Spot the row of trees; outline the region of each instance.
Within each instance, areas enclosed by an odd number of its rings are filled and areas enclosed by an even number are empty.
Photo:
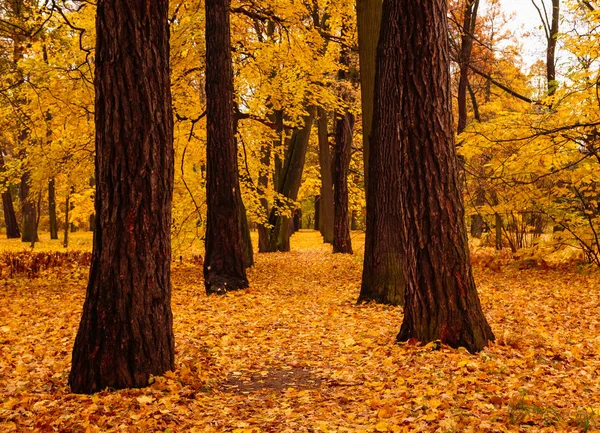
[[[66,188],[65,197],[74,197],[81,179],[95,195],[95,225],[94,256],[83,317],[74,352],[70,384],[76,392],[92,392],[107,387],[143,386],[149,376],[173,367],[173,345],[169,274],[170,238],[206,236],[205,283],[207,293],[224,293],[249,286],[245,271],[253,263],[247,219],[258,222],[260,252],[286,251],[290,249],[291,218],[299,200],[317,193],[318,227],[336,252],[352,253],[348,224],[359,185],[366,184],[367,232],[360,300],[405,305],[405,316],[398,340],[440,341],[477,352],[494,337],[483,315],[470,268],[461,190],[470,198],[471,228],[491,226],[482,210],[489,206],[501,241],[515,230],[504,222],[501,207],[530,220],[551,208],[513,207],[516,195],[502,189],[518,186],[545,195],[569,217],[580,214],[595,234],[594,175],[578,183],[583,207],[568,196],[577,190],[566,176],[584,168],[594,154],[594,120],[549,125],[562,119],[594,115],[592,51],[579,37],[573,43],[581,62],[592,65],[572,78],[584,77],[588,84],[568,90],[557,85],[555,67],[546,67],[547,90],[536,95],[518,67],[518,54],[508,49],[500,56],[494,47],[507,37],[497,26],[503,15],[494,1],[480,21],[478,0],[452,3],[447,25],[448,6],[444,0],[411,2],[406,0],[358,1],[356,6],[336,1],[244,3],[210,0],[203,4],[157,2],[149,7],[139,0],[101,0],[95,10],[88,3],[16,0],[3,10],[2,29],[13,29],[2,41],[5,54],[10,51],[2,91],[7,122],[14,122],[3,143],[5,185],[31,186],[37,228],[42,192]],[[560,4],[555,0],[549,9],[538,3],[547,31],[547,62],[554,65]],[[575,2],[570,9],[592,26],[596,13],[591,2]],[[582,157],[575,159],[553,146],[563,132]],[[83,175],[91,165],[89,143],[94,130],[95,121],[95,175]],[[454,134],[458,134],[466,182],[459,177]],[[516,166],[514,176],[508,169],[521,156],[529,171]],[[21,199],[21,213],[26,221],[28,199]],[[315,143],[311,143],[313,124],[318,125]],[[588,239],[571,229],[580,244]],[[458,91],[453,108],[452,88]]]

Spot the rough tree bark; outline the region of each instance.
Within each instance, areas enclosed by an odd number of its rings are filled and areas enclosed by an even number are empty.
[[[354,115],[348,112],[346,112],[337,119],[336,126],[336,141],[335,158],[334,181],[334,201],[335,205],[334,214],[334,230],[333,253],[353,253],[349,227],[350,223],[348,207],[348,176],[351,157],[352,137],[352,133],[354,125]]]
[[[406,285],[406,261],[402,246],[400,231],[402,220],[399,198],[402,192],[400,176],[404,168],[401,162],[398,121],[402,112],[399,97],[401,90],[395,69],[398,58],[391,58],[397,34],[383,35],[383,28],[378,49],[381,53],[378,58],[374,105],[373,127],[370,140],[371,146],[368,165],[369,177],[367,196],[366,231],[364,261],[361,289],[358,301],[363,302],[373,301],[391,305],[403,305]],[[386,19],[387,28],[391,27],[391,23]],[[383,53],[391,53],[387,58]]]
[[[365,190],[368,195],[368,190],[370,151],[370,141],[372,133],[372,123],[374,108],[375,62],[380,31],[380,27],[382,12],[382,0],[356,0],[357,27],[359,50],[362,116],[364,172],[364,176]]]
[[[6,230],[6,234],[8,239],[17,239],[21,237],[21,235],[18,224],[13,204],[12,195],[7,185],[3,187],[2,198],[3,212],[5,220]],[[4,157],[0,149],[0,173],[4,172]]]
[[[469,84],[468,79],[470,62],[473,44],[473,35],[475,31],[479,2],[479,0],[466,0],[465,5],[461,39],[461,49],[459,55],[459,65],[460,71],[458,89],[458,124],[457,133],[459,134],[463,132],[467,124],[467,93]]]
[[[172,327],[170,267],[171,257],[171,212],[173,181],[173,122],[169,76],[169,47],[168,0],[98,0],[97,7],[96,77],[95,81],[96,161],[95,178],[97,182],[95,205],[97,220],[89,282],[82,317],[73,352],[72,368],[69,378],[71,389],[78,393],[92,393],[107,388],[145,387],[151,375],[159,375],[174,367],[174,340]]]
[[[334,205],[333,176],[332,169],[333,165],[328,136],[328,117],[326,111],[320,107],[317,110],[317,125],[319,152],[319,159],[321,179],[319,207],[319,223],[318,227],[323,237],[324,243],[333,243],[334,239]]]
[[[399,179],[395,182],[401,188],[398,196],[388,193],[388,197],[398,200],[401,205],[401,223],[398,227],[406,257],[406,272],[407,282],[403,323],[397,337],[399,341],[415,339],[423,343],[438,340],[453,347],[463,346],[473,353],[483,349],[494,336],[483,314],[472,274],[460,190],[453,129],[448,40],[447,0],[385,0],[380,43],[377,60],[376,105],[380,107],[374,116],[375,132],[384,129],[396,145],[393,150],[399,163]],[[391,99],[396,101],[390,109],[385,105]],[[389,111],[381,116],[384,107]]]
[[[205,4],[206,22],[206,85],[207,107],[207,207],[206,250],[204,266],[205,287],[208,294],[215,293],[219,294],[248,287],[248,282],[245,271],[244,244],[240,209],[242,205],[241,200],[234,130],[234,101],[233,72],[230,41],[230,0],[207,0]]]
[[[352,148],[352,136],[354,125],[354,115],[346,109],[343,113],[339,113],[336,118],[336,142],[335,146],[334,171],[334,230],[333,253],[353,254],[350,235],[348,204],[348,177],[350,165]],[[342,49],[340,56],[340,64],[346,67],[350,67],[350,60],[348,50]],[[347,81],[347,75],[345,69],[340,69],[338,73],[338,80],[343,83]],[[347,103],[350,98],[349,91],[342,85],[342,100]],[[342,35],[346,32],[345,27],[342,27]]]

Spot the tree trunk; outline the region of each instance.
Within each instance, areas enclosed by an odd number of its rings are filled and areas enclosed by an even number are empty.
[[[260,201],[264,216],[267,220],[269,216],[269,204],[266,197],[269,181],[269,169],[271,165],[271,146],[268,143],[261,148],[261,160],[260,158],[261,167],[258,180],[259,188],[259,192],[261,196]],[[283,114],[281,110],[276,110],[269,116],[269,120],[277,126],[277,137],[272,144],[272,148],[275,149],[281,144],[282,124],[283,120]],[[269,229],[263,224],[258,224],[259,253],[268,252],[269,236]],[[277,185],[274,183],[274,189],[277,189]]]
[[[287,203],[279,203],[279,206],[290,206],[297,198],[301,182],[312,125],[314,119],[315,111],[314,107],[310,107],[308,115],[304,117],[304,127],[294,131],[289,141],[289,145],[286,152],[285,161],[278,177],[278,193],[285,198]],[[269,218],[270,229],[269,238],[268,252],[275,252],[277,251],[286,252],[290,250],[289,237],[290,239],[289,228],[290,218],[279,215],[279,211],[275,205],[271,210]]]
[[[402,110],[399,98],[400,88],[395,75],[398,58],[384,57],[383,53],[394,48],[392,44],[397,43],[388,33],[384,36],[382,27],[381,39],[378,47],[377,66],[377,74],[375,90],[373,125],[370,142],[371,146],[368,166],[369,178],[367,194],[366,229],[364,260],[361,288],[358,302],[374,301],[378,303],[393,305],[403,305],[406,285],[406,260],[402,247],[402,240],[399,229],[402,225],[402,217],[399,198],[402,192],[400,176],[404,169],[399,148],[397,119],[401,117]],[[386,19],[389,34],[391,23],[386,15],[382,16]],[[387,9],[391,8],[386,0]]]
[[[248,282],[245,271],[246,265],[241,216],[241,200],[234,130],[234,102],[233,73],[230,42],[230,0],[207,0],[205,4],[206,22],[206,85],[207,107],[207,209],[206,250],[204,266],[205,285],[207,294],[216,293],[220,294],[248,287]]]
[[[558,84],[556,80],[556,61],[555,59],[558,34],[559,30],[560,8],[560,0],[552,0],[552,15],[550,25],[547,49],[547,62],[546,60],[547,73],[548,95],[551,96],[555,93],[558,87]]]
[[[358,211],[354,210],[351,213],[351,224],[350,228],[352,231],[357,230],[358,230]]]
[[[70,204],[70,196],[73,191],[73,186],[70,191],[70,192],[67,193],[65,204],[65,217],[63,229],[64,230],[63,235],[63,244],[64,248],[68,248],[69,244],[69,230],[70,226],[69,222]]]
[[[374,137],[384,137],[383,141],[394,145],[385,155],[401,165],[391,165],[399,171],[387,170],[399,178],[388,178],[388,185],[395,183],[399,189],[399,195],[387,192],[389,197],[399,201],[401,208],[401,223],[397,228],[406,257],[406,275],[407,281],[403,322],[397,338],[400,342],[412,339],[425,343],[437,340],[456,348],[462,346],[473,352],[483,349],[494,336],[482,312],[471,269],[459,182],[454,140],[448,46],[447,5],[446,0],[385,0],[380,43],[377,60],[376,111],[374,122]],[[395,99],[391,107],[386,104]]]
[[[348,205],[348,176],[351,158],[352,136],[352,132],[354,125],[354,116],[348,112],[337,119],[336,132],[335,166],[334,173],[334,201],[335,205],[334,220],[334,233],[333,252],[352,254],[352,248],[349,223],[350,224]]]
[[[315,200],[314,221],[314,230],[320,230],[320,195],[316,195],[314,199]]]
[[[495,215],[495,245],[497,250],[502,250],[503,246],[502,232],[503,230],[503,221],[501,216],[498,212]]]
[[[357,27],[359,50],[361,93],[362,119],[363,141],[364,175],[365,192],[368,194],[368,181],[370,177],[369,167],[370,155],[370,143],[372,132],[372,122],[374,110],[374,96],[377,48],[380,34],[380,27],[382,12],[382,0],[356,0]]]
[[[329,145],[327,113],[324,109],[319,107],[317,111],[317,123],[319,151],[319,158],[321,181],[319,207],[319,229],[323,237],[324,243],[333,243],[334,239],[334,202],[333,181],[332,166],[333,168],[332,158]]]
[[[173,121],[169,74],[169,45],[168,0],[145,2],[134,0],[98,0],[97,7],[96,75],[95,79],[96,167],[97,192],[95,196],[96,228],[89,282],[81,322],[75,343],[69,383],[73,391],[79,393],[93,393],[109,387],[114,389],[146,386],[151,375],[158,375],[174,368],[174,339],[172,326],[170,266],[171,258],[171,231],[174,164],[173,141]]]
[[[48,185],[48,202],[49,216],[50,236],[52,240],[58,239],[58,224],[56,210],[56,201],[55,178],[50,178]]]
[[[2,193],[2,202],[6,228],[6,234],[8,239],[17,239],[21,237],[21,235],[18,224],[13,204],[12,195],[7,185],[2,187],[4,190]],[[4,172],[4,159],[1,149],[0,152],[0,173]]]
[[[36,215],[37,215],[35,203],[30,193],[30,187],[29,183],[30,179],[30,171],[26,168],[21,177],[20,190],[20,197],[22,208],[22,232],[21,241],[30,243],[39,239],[38,236],[36,224]]]
[[[466,0],[465,4],[464,17],[462,29],[461,44],[461,48],[459,56],[459,64],[460,72],[458,88],[458,126],[457,133],[459,134],[463,132],[467,124],[467,93],[469,84],[468,79],[469,68],[473,43],[473,34],[475,30],[478,8],[479,4],[479,0]]]

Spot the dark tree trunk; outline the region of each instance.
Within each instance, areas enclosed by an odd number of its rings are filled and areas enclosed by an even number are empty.
[[[403,305],[406,285],[406,259],[403,251],[400,230],[403,224],[399,198],[403,192],[400,177],[404,168],[400,152],[398,120],[401,116],[402,108],[399,96],[401,89],[396,74],[398,58],[391,58],[392,49],[397,50],[397,34],[390,34],[391,23],[386,15],[382,16],[386,18],[386,34],[381,33],[378,53],[390,52],[389,56],[378,55],[376,86],[374,105],[373,126],[370,142],[371,146],[368,166],[369,178],[367,197],[366,230],[364,262],[359,302],[373,301],[391,305]],[[390,5],[386,2],[388,10]]]
[[[468,79],[469,68],[473,44],[473,34],[475,30],[478,8],[479,4],[479,0],[466,0],[465,5],[463,25],[461,41],[461,48],[459,56],[459,64],[460,72],[458,88],[458,134],[462,133],[466,127],[467,123],[467,93],[469,84]]]
[[[328,122],[326,110],[318,107],[317,128],[318,132],[319,158],[321,181],[319,207],[319,224],[318,228],[322,234],[324,243],[333,243],[334,239],[334,205],[333,176],[332,169],[333,165],[328,136]]]
[[[114,389],[146,386],[151,375],[159,375],[174,367],[174,339],[172,326],[170,269],[171,255],[171,211],[173,184],[173,125],[169,73],[169,47],[168,0],[142,2],[137,0],[98,0],[97,7],[96,75],[95,79],[96,173],[97,188],[95,202],[97,220],[89,282],[81,321],[74,348],[69,384],[75,393],[92,393],[109,387]]]
[[[470,234],[471,232],[471,237],[474,238],[480,239],[482,237],[484,226],[485,228],[485,222],[483,218],[480,214],[475,214],[471,216],[471,227]]]
[[[558,84],[556,80],[556,48],[559,29],[560,9],[560,0],[552,0],[552,13],[549,32],[547,51],[547,59],[546,63],[547,71],[548,95],[551,96],[555,93],[558,87]]]
[[[261,168],[258,181],[259,187],[259,192],[261,196],[260,203],[266,220],[269,216],[269,204],[266,197],[269,181],[269,169],[271,165],[271,147],[267,144],[261,148]],[[276,133],[277,137],[272,144],[272,148],[275,149],[281,145],[283,114],[281,110],[276,110],[269,116],[269,120],[277,126]],[[258,224],[259,253],[268,252],[269,238],[270,230],[263,224]],[[277,184],[274,183],[274,189],[277,189]],[[273,181],[275,182],[275,177]]]
[[[377,65],[376,106],[383,107],[375,112],[375,138],[384,130],[395,146],[393,150],[402,168],[398,180],[389,179],[388,184],[397,183],[401,189],[399,195],[387,194],[400,202],[402,216],[399,230],[406,256],[407,282],[403,323],[397,337],[399,341],[415,339],[423,343],[438,340],[452,347],[462,346],[473,352],[483,349],[494,336],[483,314],[472,274],[459,183],[453,128],[448,45],[447,4],[446,0],[385,0]],[[385,104],[390,98],[397,100],[391,108]],[[387,113],[381,117],[384,108],[388,108]]]
[[[280,205],[289,205],[297,199],[302,177],[315,111],[314,107],[310,107],[308,115],[304,117],[304,128],[294,131],[289,142],[283,167],[279,172],[278,179],[278,193],[287,199],[287,203],[280,203]],[[272,227],[269,232],[269,237],[268,252],[274,252],[278,251],[285,252],[290,251],[290,232],[289,230],[290,218],[278,215],[278,209],[274,206],[271,210],[269,218],[269,223]]]
[[[22,230],[21,241],[30,243],[39,240],[36,225],[36,218],[37,214],[34,200],[30,193],[30,171],[26,168],[21,177],[20,189],[19,190],[22,209]]]
[[[73,191],[73,187],[72,187],[70,192],[68,192],[66,197],[65,204],[65,218],[63,228],[64,232],[63,233],[63,244],[64,248],[68,248],[69,244],[69,230],[70,226],[69,221],[69,216],[71,204],[70,203],[70,196]]]
[[[58,239],[58,224],[56,210],[56,201],[55,178],[50,178],[48,185],[48,201],[49,217],[50,235],[51,239],[55,240]]]
[[[334,174],[334,201],[335,205],[334,218],[334,233],[333,252],[352,254],[352,248],[349,223],[350,224],[348,205],[348,176],[351,156],[352,138],[352,132],[354,125],[354,117],[350,112],[346,113],[337,120],[336,131],[335,167]]]
[[[343,114],[339,114],[336,118],[336,136],[334,167],[334,230],[333,253],[353,254],[350,235],[350,223],[348,207],[348,177],[351,159],[352,147],[352,137],[355,119],[353,114],[346,110]],[[350,68],[350,60],[348,50],[344,48],[341,52],[340,59],[340,64]],[[342,68],[338,73],[338,80],[342,82],[347,80],[346,71]],[[343,91],[342,100],[347,104],[352,96]],[[347,31],[344,25],[342,29],[343,36]]]
[[[495,245],[497,250],[502,250],[503,246],[502,231],[503,233],[503,220],[500,214],[496,212],[495,217]]]
[[[354,210],[351,213],[351,225],[350,227],[352,231],[357,230],[358,230],[358,211]]]
[[[206,22],[206,85],[207,107],[207,220],[204,271],[205,285],[207,293],[223,293],[248,287],[241,216],[241,199],[234,131],[234,102],[233,73],[230,42],[230,0],[207,0],[205,4]]]
[[[361,91],[362,119],[363,141],[364,175],[365,193],[369,193],[368,182],[370,175],[369,167],[370,155],[370,142],[372,134],[372,122],[374,110],[374,99],[375,77],[377,47],[379,39],[381,18],[382,14],[382,0],[356,0],[357,27],[359,51]]]
[[[17,239],[21,237],[21,235],[18,224],[13,204],[12,195],[10,191],[7,186],[4,185],[2,195],[2,202],[6,228],[6,234],[8,239]],[[4,172],[4,159],[1,149],[0,152],[0,173]]]

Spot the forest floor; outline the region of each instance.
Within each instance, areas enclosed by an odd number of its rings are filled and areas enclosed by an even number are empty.
[[[67,384],[71,351],[84,300],[87,272],[84,266],[65,266],[42,272],[36,279],[23,276],[0,279],[0,431],[131,432],[411,432],[593,431],[600,428],[600,274],[589,270],[519,269],[512,265],[493,270],[477,264],[475,273],[484,310],[498,341],[476,356],[465,351],[394,343],[402,318],[402,308],[376,305],[357,305],[362,263],[362,256],[333,255],[315,232],[304,231],[292,237],[292,253],[256,255],[256,266],[249,271],[251,289],[221,297],[204,295],[201,266],[185,259],[173,265],[173,305],[176,346],[176,368],[144,389],[105,391],[92,396],[70,394]],[[89,248],[90,236],[75,237],[82,249]],[[353,235],[356,250],[361,251],[364,235]],[[1,241],[0,249],[17,249],[18,244]],[[41,243],[40,249],[60,248],[46,243]]]

